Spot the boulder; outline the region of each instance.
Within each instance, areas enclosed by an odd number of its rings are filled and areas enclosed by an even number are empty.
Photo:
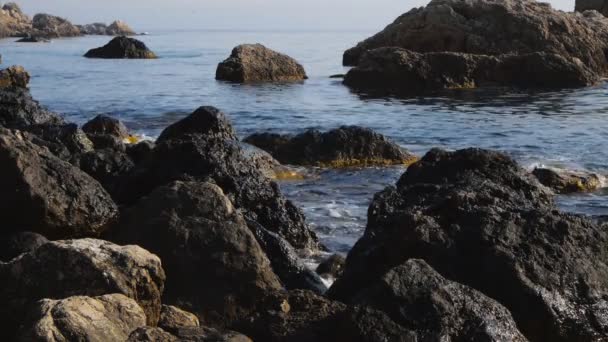
[[[254,134],[243,140],[246,142],[268,152],[281,163],[297,165],[311,165],[325,167],[354,167],[401,164],[409,165],[418,159],[417,157],[384,136],[369,129],[357,126],[344,126],[325,132],[312,129],[295,136],[268,133]]]
[[[19,233],[10,234],[6,236],[2,236],[0,239],[0,261],[9,261],[18,256],[24,253],[32,252],[33,251],[49,241],[43,236],[39,234],[30,232],[17,232]]]
[[[21,66],[11,66],[10,68],[4,69],[0,71],[0,89],[13,88],[27,88],[30,80],[30,76],[28,72]]]
[[[269,291],[280,289],[281,285],[266,256],[248,227],[240,212],[236,210],[220,188],[210,183],[176,182],[159,187],[128,210],[118,227],[114,239],[119,242],[137,244],[160,256],[167,274],[166,290],[163,297],[166,302],[184,307],[193,312],[206,324],[221,326],[248,315],[252,309],[255,299]]]
[[[135,31],[132,30],[127,23],[119,20],[117,20],[108,25],[105,35],[124,36],[129,36],[136,35]]]
[[[86,123],[82,126],[82,130],[86,133],[90,135],[109,135],[114,137],[122,141],[130,136],[129,132],[125,125],[119,120],[109,116],[101,114]]]
[[[535,168],[532,173],[540,182],[542,184],[552,189],[558,193],[563,194],[581,192],[589,192],[594,191],[602,187],[602,180],[599,175],[594,173],[571,171],[550,169],[548,168]]]
[[[130,144],[126,146],[126,152],[127,154],[135,164],[137,164],[151,156],[155,145],[153,141],[147,140],[142,140],[141,142],[134,144]]]
[[[96,297],[76,296],[58,300],[50,299],[44,299],[37,302],[28,314],[20,329],[18,336],[18,341],[99,341],[125,341],[134,330],[146,324],[146,316],[142,308],[132,299],[121,294],[112,294]]]
[[[245,155],[255,166],[258,170],[268,178],[275,180],[297,180],[306,178],[306,175],[289,166],[283,165],[267,152],[250,144],[244,143],[239,143],[240,147]]]
[[[0,170],[0,192],[6,196],[0,196],[0,220],[6,228],[16,231],[32,231],[40,233],[52,239],[63,238],[98,236],[118,216],[118,207],[98,182],[80,170],[55,156],[46,149],[32,143],[28,135],[22,132],[0,129],[0,162],[3,166]]]
[[[101,149],[79,155],[74,162],[80,169],[98,181],[109,194],[114,195],[120,193],[118,187],[122,177],[126,175],[136,166],[128,155],[124,151],[109,149]]]
[[[502,55],[494,56],[444,52],[420,53],[394,47],[387,47],[368,51],[361,57],[358,66],[348,71],[343,83],[357,91],[377,92],[393,94],[417,94],[448,89],[462,89],[491,86],[530,88],[557,88],[580,87],[596,84],[600,80],[599,76],[584,65],[579,59],[566,57],[557,54],[540,52],[517,55]]]
[[[13,2],[5,3],[0,10],[0,37],[18,37],[27,36],[32,30],[32,23],[30,18],[26,15],[25,15],[17,4]]]
[[[199,327],[200,325],[198,318],[194,314],[180,309],[174,306],[166,305],[162,305],[161,309],[160,318],[158,323],[158,327],[166,331],[171,332],[175,332],[182,328],[195,327]]]
[[[33,124],[22,129],[32,134],[32,142],[40,146],[45,147],[60,159],[71,162],[75,158],[81,154],[93,151],[94,146],[93,143],[81,129],[75,124]]]
[[[510,158],[500,153],[477,149],[468,149],[452,152],[432,149],[421,161],[410,166],[395,186],[376,194],[368,212],[368,223],[364,235],[349,253],[344,273],[329,290],[329,296],[351,303],[359,291],[371,286],[374,280],[410,259],[422,259],[447,278],[472,288],[497,301],[510,311],[521,332],[532,341],[598,340],[608,337],[608,303],[605,298],[608,287],[608,261],[603,251],[608,241],[608,234],[603,227],[583,217],[559,212],[556,208],[551,193]]]
[[[575,11],[582,12],[594,10],[600,13],[605,16],[608,15],[608,3],[604,0],[575,0]]]
[[[413,9],[402,15],[380,32],[358,44],[344,53],[343,61],[345,65],[357,65],[366,51],[382,47],[398,47],[418,52],[457,52],[480,55],[524,54],[543,52],[560,55],[569,60],[576,58],[596,74],[605,75],[608,71],[608,63],[604,53],[608,46],[608,21],[602,16],[589,12],[584,14],[559,11],[552,8],[549,4],[530,0],[473,0],[469,1],[453,0],[433,0],[425,7]]]
[[[267,48],[260,44],[245,44],[237,46],[233,49],[230,57],[219,64],[216,71],[216,79],[221,80],[240,83],[253,82],[268,82],[299,81],[307,78],[304,68],[294,59],[290,57]]]
[[[73,37],[82,35],[80,29],[66,19],[48,14],[37,14],[33,17],[32,24],[33,29],[41,36],[48,37]]]
[[[46,43],[50,42],[50,40],[42,37],[34,36],[28,36],[17,40],[16,42],[19,43]]]
[[[232,140],[236,140],[236,133],[229,120],[224,113],[214,107],[208,106],[204,106],[199,108],[185,118],[170,125],[163,130],[157,139],[157,143],[181,137],[185,135],[204,135],[205,137]]]
[[[215,342],[253,342],[247,337],[238,333],[230,331],[222,331],[205,327],[197,327],[183,328],[172,334],[169,333],[160,328],[146,327],[140,327],[132,333],[127,342],[172,342],[176,341],[185,342],[200,342],[204,341]]]
[[[102,240],[82,239],[49,242],[30,252],[13,259],[7,263],[0,263],[0,275],[3,285],[0,291],[0,299],[3,304],[0,310],[2,333],[5,337],[10,336],[22,321],[27,310],[39,300],[47,298],[58,300],[74,296],[99,296],[109,294],[121,294],[135,300],[146,314],[142,319],[149,325],[156,325],[159,319],[161,308],[161,297],[165,276],[158,257],[137,246],[119,246]],[[52,301],[46,303],[53,305],[61,303]],[[53,319],[59,318],[51,313]],[[78,303],[72,303],[78,308]],[[87,322],[79,322],[87,325]]]
[[[528,341],[519,331],[509,311],[497,302],[466,286],[445,279],[422,260],[410,259],[403,264],[392,269],[366,289],[362,290],[353,300],[356,304],[369,306],[385,312],[396,322],[416,332],[421,340],[426,341],[448,340],[453,341]]]
[[[177,342],[178,338],[175,336],[158,327],[143,326],[134,330],[130,335],[126,341],[129,342]]]
[[[89,50],[83,57],[92,58],[117,59],[156,59],[157,57],[152,51],[148,49],[146,45],[141,41],[123,36],[120,36],[113,39],[107,44],[105,46]]]
[[[338,254],[332,254],[331,256],[320,263],[316,269],[316,272],[320,275],[326,278],[337,279],[342,275],[344,267],[346,260],[342,255]]]
[[[77,25],[77,26],[80,30],[82,35],[106,35],[107,33],[107,24],[103,23],[91,23],[93,24]]]

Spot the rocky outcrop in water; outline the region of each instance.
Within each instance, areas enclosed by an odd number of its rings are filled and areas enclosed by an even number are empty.
[[[21,36],[27,36],[31,32],[32,28],[31,19],[26,15],[25,15],[17,4],[13,2],[10,2],[3,5],[0,11],[0,37]]]
[[[227,140],[236,140],[236,133],[229,120],[224,113],[215,107],[207,106],[202,106],[186,117],[170,125],[163,130],[157,139],[157,143],[180,137],[186,135],[203,135],[208,138],[222,139]]]
[[[253,82],[268,82],[297,81],[306,79],[307,77],[304,69],[297,61],[290,57],[267,48],[260,44],[245,44],[237,46],[233,49],[230,57],[219,64],[216,71],[216,79],[240,83]]]
[[[35,33],[31,36],[41,36],[49,38],[70,37],[80,36],[81,34],[80,30],[68,20],[63,18],[47,14],[37,14],[33,17],[32,26]]]
[[[88,58],[117,59],[156,59],[157,57],[144,43],[135,39],[121,36],[113,39],[107,44],[105,46],[89,50],[84,56]]]
[[[97,116],[86,123],[82,126],[82,130],[89,135],[108,135],[112,136],[121,141],[127,139],[130,135],[127,128],[123,123],[116,119],[112,117],[103,114]]]
[[[574,172],[544,168],[535,168],[532,173],[540,182],[542,184],[562,194],[581,192],[590,192],[599,189],[602,185],[602,180],[598,174],[585,172]]]
[[[125,22],[118,20],[108,25],[104,23],[97,23],[82,25],[77,26],[83,35],[98,35],[121,36],[131,36],[136,34]]]
[[[577,58],[566,57],[552,53],[535,53],[515,55],[504,55],[492,56],[445,52],[418,53],[400,48],[388,47],[369,51],[363,54],[357,66],[349,71],[344,80],[344,84],[359,91],[376,92],[401,95],[426,93],[446,89],[462,89],[491,86],[530,88],[557,88],[580,87],[596,84],[600,80],[599,76],[588,68]]]
[[[310,165],[328,167],[352,167],[403,164],[408,165],[417,160],[417,157],[388,139],[384,136],[366,128],[355,126],[344,126],[327,132],[322,132],[312,129],[295,136],[266,133],[254,134],[244,139],[244,141],[268,152],[281,163],[297,165]]]
[[[391,269],[411,259],[422,259],[445,277],[472,288],[497,301],[510,311],[521,332],[532,341],[600,340],[608,336],[606,293],[608,289],[608,260],[604,251],[608,238],[605,228],[583,217],[559,212],[554,205],[552,195],[529,174],[508,157],[499,153],[476,149],[468,149],[454,152],[432,150],[421,161],[410,166],[395,187],[390,187],[376,195],[369,209],[368,224],[365,233],[348,255],[345,271],[330,290],[330,296],[351,303],[356,301],[357,294],[370,286]]]
[[[15,42],[20,43],[46,43],[50,42],[50,40],[46,38],[33,36],[27,35],[29,36],[20,39]]]

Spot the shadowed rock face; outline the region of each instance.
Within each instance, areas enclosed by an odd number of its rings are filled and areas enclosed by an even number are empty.
[[[565,341],[602,339],[608,336],[608,304],[605,299],[608,288],[608,256],[606,252],[608,236],[604,228],[582,217],[561,213],[554,206],[551,194],[529,174],[508,157],[498,153],[476,149],[469,149],[453,152],[432,150],[421,161],[410,166],[395,187],[390,187],[376,195],[369,209],[366,232],[349,254],[344,274],[329,291],[331,297],[350,302],[356,294],[391,269],[412,258],[421,258],[447,278],[471,287],[498,301],[510,311],[523,334],[532,341]]]
[[[589,86],[599,82],[600,78],[579,60],[550,53],[535,53],[516,55],[502,55],[494,56],[467,54],[448,52],[419,53],[399,48],[387,47],[368,51],[361,57],[358,66],[348,71],[343,83],[356,90],[396,94],[418,94],[447,89],[462,89],[486,86],[496,86],[530,88],[561,88]]]
[[[252,342],[252,340],[246,336],[236,332],[224,330],[219,330],[206,327],[194,327],[182,328],[172,333],[167,332],[160,328],[148,327],[141,327],[132,332],[127,342],[203,342],[207,341],[212,342]]]
[[[119,59],[154,59],[158,57],[151,51],[147,47],[144,43],[135,39],[121,36],[113,39],[107,44],[105,46],[89,50],[84,56],[88,58]]]
[[[66,19],[48,14],[36,14],[33,19],[32,22],[33,29],[37,30],[36,36],[53,37],[73,37],[83,35],[79,29]]]
[[[317,130],[309,130],[296,136],[267,133],[254,134],[248,137],[243,141],[266,151],[282,163],[297,165],[309,165],[331,167],[368,166],[400,164],[408,165],[417,160],[416,156],[392,142],[382,135],[366,128],[355,126],[342,126],[342,127],[323,133]]]
[[[452,0],[433,0],[426,7],[413,9],[399,17],[382,31],[344,52],[344,65],[357,65],[365,51],[388,46],[399,47],[418,52],[439,52],[444,51],[491,55],[497,55],[513,53],[520,54],[539,52],[555,53],[569,58],[574,57],[578,58],[593,72],[604,75],[608,72],[608,64],[604,52],[608,46],[608,22],[601,16],[590,14],[566,13],[552,9],[549,4],[528,0],[474,0],[470,1]]]
[[[267,48],[260,44],[244,44],[234,48],[230,57],[219,64],[216,73],[216,79],[240,83],[249,82],[295,81],[302,80],[307,78],[304,68],[296,61],[290,57]]]
[[[582,12],[592,10],[598,11],[600,13],[605,16],[608,15],[608,3],[604,0],[575,0],[575,11]]]

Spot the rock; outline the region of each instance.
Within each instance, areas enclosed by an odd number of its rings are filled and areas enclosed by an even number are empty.
[[[403,164],[408,165],[416,161],[417,157],[381,135],[369,129],[357,126],[344,126],[323,133],[312,129],[295,136],[268,133],[254,134],[246,138],[244,142],[248,143],[268,152],[281,163],[297,165],[312,165],[326,167],[353,167],[381,165]]]
[[[37,145],[48,148],[54,155],[65,161],[72,161],[73,158],[81,154],[93,151],[94,146],[85,133],[75,124],[62,124],[58,125],[50,124],[35,124],[22,129],[36,136],[31,140]]]
[[[26,15],[25,15],[17,4],[13,2],[10,2],[3,5],[0,11],[0,37],[18,37],[27,36],[32,29],[31,19]]]
[[[93,144],[95,150],[102,150],[106,149],[119,152],[126,153],[126,145],[123,140],[115,136],[108,134],[91,134],[87,133],[87,137]]]
[[[82,130],[88,134],[95,135],[110,135],[117,138],[121,140],[127,139],[130,135],[125,125],[120,121],[112,117],[102,114],[97,116],[83,125]]]
[[[478,55],[447,52],[418,53],[399,48],[389,47],[372,50],[364,54],[359,61],[359,65],[348,72],[344,80],[344,84],[359,91],[372,91],[391,94],[417,94],[448,89],[462,89],[486,86],[497,86],[531,88],[560,88],[589,86],[599,82],[599,77],[578,60],[549,53],[536,53],[517,55],[502,55],[496,56]]]
[[[129,173],[135,166],[132,160],[125,152],[109,149],[102,149],[85,153],[79,156],[76,165],[82,170],[99,182],[103,186],[106,191],[112,195],[120,193],[118,187],[121,178]]]
[[[161,309],[160,318],[158,323],[158,327],[166,331],[171,332],[177,332],[180,328],[195,327],[199,327],[200,325],[198,318],[193,314],[186,311],[180,309],[174,306],[162,305]]]
[[[81,34],[86,35],[107,35],[107,25],[104,23],[93,23],[91,24],[81,25],[77,25],[81,32]]]
[[[248,221],[248,227],[253,233],[256,239],[270,260],[273,270],[279,277],[284,286],[289,290],[298,289],[310,290],[318,294],[322,294],[327,291],[327,287],[316,273],[306,267],[293,247],[284,239],[277,234],[269,231],[254,221]]]
[[[12,66],[8,68],[0,71],[0,89],[11,88],[27,88],[30,80],[30,76],[28,72],[21,66]]]
[[[136,33],[130,28],[128,24],[122,21],[118,20],[113,22],[108,26],[105,34],[107,35],[122,36],[129,36],[136,35]]]
[[[186,308],[195,313],[206,324],[221,326],[249,314],[255,299],[269,291],[281,289],[280,282],[274,273],[266,256],[249,230],[243,217],[235,208],[219,187],[209,183],[175,182],[169,185],[160,187],[141,200],[127,212],[116,230],[116,241],[139,245],[160,256],[167,274],[166,290],[163,297],[166,302]]]
[[[41,35],[48,37],[70,37],[81,36],[81,31],[79,29],[66,19],[55,16],[47,14],[36,14],[33,18],[32,23],[32,27]]]
[[[9,336],[23,320],[24,313],[40,299],[51,298],[57,300],[75,296],[99,296],[107,294],[122,294],[136,301],[145,313],[144,318],[147,324],[154,325],[158,322],[161,309],[160,297],[163,290],[165,275],[158,257],[137,246],[119,246],[102,240],[82,239],[49,242],[30,252],[13,259],[7,263],[0,263],[0,277],[4,285],[0,289],[0,299],[3,304],[0,308],[0,315],[4,336]]]
[[[391,269],[413,258],[424,260],[446,278],[470,287],[497,301],[510,311],[521,332],[532,341],[596,340],[608,337],[608,304],[604,298],[608,287],[608,267],[604,251],[608,238],[604,228],[583,217],[559,212],[554,205],[552,194],[510,158],[500,153],[476,149],[469,149],[453,152],[432,150],[419,162],[409,167],[395,187],[390,187],[376,195],[369,209],[368,224],[364,235],[349,253],[344,273],[329,290],[329,296],[350,303],[360,290],[370,287],[373,282]]]
[[[122,59],[156,59],[157,57],[152,51],[148,49],[146,45],[141,41],[123,36],[121,36],[113,39],[107,44],[105,46],[89,50],[84,56],[88,58]]]
[[[304,179],[305,175],[291,167],[283,165],[267,152],[250,144],[244,143],[239,143],[240,147],[245,155],[265,177],[275,180],[291,180]]]
[[[315,234],[309,229],[301,210],[283,196],[278,185],[267,178],[245,154],[237,141],[213,138],[205,135],[188,133],[158,143],[149,157],[137,165],[135,169],[120,182],[121,195],[117,197],[121,203],[131,204],[157,187],[178,180],[213,181],[221,188],[238,209],[242,210],[245,216],[257,222],[269,230],[278,234],[297,249],[318,249],[318,242]]]
[[[380,32],[345,52],[343,61],[345,65],[357,65],[366,51],[382,47],[398,47],[418,52],[457,52],[482,55],[523,54],[542,52],[560,55],[569,60],[577,58],[594,73],[604,76],[608,70],[608,64],[604,52],[608,46],[608,21],[601,16],[589,12],[585,14],[568,13],[552,9],[549,4],[528,0],[504,0],[500,1],[484,0],[463,1],[459,0],[432,0],[426,7],[413,9],[402,15]]]
[[[575,0],[575,11],[582,12],[594,10],[600,13],[605,16],[608,14],[608,3],[603,0]]]
[[[565,194],[579,192],[590,192],[598,189],[603,185],[599,175],[593,173],[579,172],[561,171],[545,168],[535,168],[532,173],[542,184],[554,190],[558,193]]]
[[[420,339],[424,341],[454,340],[471,341],[528,341],[518,330],[509,311],[497,302],[466,286],[445,279],[422,260],[410,259],[403,264],[392,269],[368,288],[359,293],[354,299],[354,303],[375,308],[387,313],[394,321],[417,332]]]
[[[99,183],[80,170],[54,156],[45,149],[33,144],[25,133],[0,128],[0,162],[3,166],[0,170],[0,192],[6,195],[0,197],[0,221],[8,228],[18,231],[31,231],[40,233],[52,239],[91,236],[98,236],[117,216],[119,209]]]
[[[338,279],[342,274],[346,259],[342,255],[338,254],[333,254],[327,259],[320,263],[316,270],[318,274],[327,278]]]
[[[150,327],[146,326],[144,327],[140,327],[133,331],[126,341],[129,342],[177,342],[178,338],[171,334],[158,327]]]
[[[232,140],[236,140],[236,133],[226,115],[216,108],[208,106],[203,106],[198,109],[183,119],[169,126],[163,130],[157,140],[157,143],[176,138],[182,137],[185,135],[203,135],[206,137]]]
[[[32,252],[33,251],[49,241],[43,236],[39,234],[30,232],[18,232],[7,236],[3,236],[0,240],[0,261],[9,261],[18,256],[24,253]]]
[[[21,43],[47,43],[51,41],[45,38],[34,36],[27,36],[16,41],[16,42]]]
[[[350,341],[373,342],[380,341],[403,342],[413,342],[424,341],[419,338],[416,332],[407,329],[394,322],[383,312],[364,306],[347,307],[347,309],[335,319],[333,331],[327,337],[327,341]]]
[[[216,79],[239,83],[254,82],[268,82],[297,81],[307,79],[304,68],[297,61],[290,57],[267,48],[260,44],[245,44],[237,46],[233,49],[230,57],[219,64],[216,71]]]
[[[18,339],[20,341],[65,341],[69,340],[76,341],[125,341],[133,330],[146,324],[146,316],[142,308],[132,299],[121,294],[112,294],[96,297],[76,296],[58,300],[44,299],[36,303],[21,327]]]
[[[126,146],[126,152],[135,164],[139,163],[151,156],[155,145],[153,141],[147,140],[142,140],[141,142],[134,144],[130,144]]]
[[[227,330],[221,330],[205,327],[189,327],[180,329],[174,334],[178,337],[179,341],[194,342],[204,341],[223,342],[252,342],[252,340],[246,336],[236,332]]]

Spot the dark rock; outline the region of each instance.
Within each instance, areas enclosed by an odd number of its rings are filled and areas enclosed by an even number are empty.
[[[327,341],[347,341],[370,342],[388,341],[393,342],[413,342],[426,341],[419,338],[416,332],[407,329],[394,322],[383,312],[364,306],[348,307],[344,312],[337,316],[332,323],[334,327],[326,338]]]
[[[580,216],[561,213],[555,208],[551,194],[510,158],[499,153],[476,149],[469,149],[453,152],[432,150],[419,162],[409,167],[395,187],[390,187],[376,195],[369,209],[368,224],[364,235],[349,253],[344,273],[330,289],[329,296],[350,303],[359,292],[391,269],[412,258],[423,259],[445,277],[475,289],[496,300],[511,312],[521,332],[532,341],[598,340],[608,336],[608,304],[605,298],[608,287],[608,269],[605,250],[608,236],[604,228]]]
[[[289,166],[283,165],[267,152],[250,144],[244,143],[239,143],[240,147],[247,158],[250,159],[257,169],[268,178],[275,180],[297,180],[304,179],[306,175]]]
[[[600,13],[605,16],[608,15],[608,3],[604,0],[575,0],[575,11],[582,12],[594,10]]]
[[[136,329],[132,332],[126,341],[129,342],[177,342],[178,338],[175,336],[158,327],[143,326]]]
[[[330,78],[341,79],[345,77],[345,74],[333,74],[335,75],[330,75],[329,79]]]
[[[4,194],[0,199],[0,220],[5,227],[19,231],[34,231],[53,239],[89,236],[99,236],[116,217],[118,213],[117,206],[100,184],[82,171],[52,155],[49,151],[34,144],[30,141],[27,134],[17,131],[0,129],[0,193]]]
[[[366,51],[382,47],[398,47],[418,52],[458,52],[483,55],[524,54],[543,52],[560,55],[569,60],[576,57],[593,72],[604,76],[608,70],[608,62],[604,54],[608,46],[608,22],[601,16],[588,12],[584,15],[577,13],[568,13],[552,9],[549,4],[528,0],[507,0],[503,1],[479,0],[466,1],[456,0],[432,0],[426,7],[413,9],[402,15],[380,32],[345,52],[343,61],[345,65],[357,65]]]
[[[9,261],[18,256],[24,253],[32,252],[33,251],[49,241],[43,236],[39,234],[30,232],[20,232],[1,237],[0,239],[0,261]]]
[[[36,14],[33,18],[32,22],[32,26],[35,31],[36,29],[37,35],[42,35],[46,37],[73,37],[82,35],[80,30],[70,22],[66,19],[51,15],[47,14]]]
[[[280,289],[281,285],[263,251],[248,228],[244,219],[218,186],[208,183],[176,182],[157,189],[134,205],[125,215],[116,231],[116,240],[122,243],[139,245],[160,256],[167,274],[166,290],[163,297],[166,302],[183,307],[197,314],[204,323],[222,326],[236,319],[246,316],[251,312],[255,299],[269,291]]]
[[[169,126],[163,130],[157,140],[158,143],[175,138],[179,138],[185,135],[202,135],[206,137],[232,140],[236,140],[236,133],[226,115],[216,108],[208,106],[203,106],[198,109],[183,119]]]
[[[147,140],[142,140],[141,142],[134,144],[130,144],[126,146],[126,152],[135,164],[139,163],[151,156],[155,145],[153,141]]]
[[[277,234],[269,231],[254,221],[248,221],[248,228],[252,231],[258,242],[270,260],[273,270],[279,277],[284,286],[289,290],[300,289],[310,290],[318,294],[322,294],[327,291],[327,287],[316,273],[306,267],[301,260],[294,248],[286,241]]]
[[[95,150],[101,150],[106,149],[125,153],[127,148],[127,147],[123,140],[113,135],[105,134],[91,134],[87,133],[87,136],[94,146]]]
[[[127,139],[130,136],[128,130],[124,124],[119,120],[109,116],[101,114],[86,123],[82,126],[82,130],[88,134],[95,135],[109,135],[117,138],[121,140]]]
[[[34,36],[27,36],[16,41],[16,42],[21,43],[47,43],[51,41],[45,38]]]
[[[565,194],[579,192],[589,192],[597,190],[603,185],[599,175],[594,173],[580,172],[558,171],[553,169],[541,168],[535,168],[532,173],[542,184],[554,190],[558,193]]]
[[[219,64],[216,71],[216,79],[240,83],[251,82],[266,82],[297,81],[307,79],[304,68],[297,61],[290,57],[267,48],[260,44],[245,44],[237,46],[233,49],[230,57]]]
[[[77,162],[77,166],[100,183],[108,193],[113,194],[119,193],[118,187],[120,179],[131,171],[135,166],[132,160],[125,152],[107,149],[97,150],[85,153],[79,156]]]
[[[161,310],[160,319],[157,326],[164,330],[172,333],[177,331],[181,328],[192,327],[199,327],[200,325],[198,318],[194,314],[180,309],[174,306],[162,305]]]
[[[346,259],[342,255],[338,254],[334,254],[319,264],[316,270],[318,274],[323,276],[335,279],[339,278],[342,274]]]
[[[65,161],[72,161],[73,158],[81,154],[93,151],[94,146],[85,133],[75,124],[62,124],[58,125],[52,124],[34,124],[22,129],[36,136],[31,140],[37,145],[42,146],[47,148],[56,156]]]
[[[93,297],[76,296],[58,300],[50,299],[44,299],[36,303],[21,326],[17,341],[61,341],[65,340],[78,341],[125,341],[133,330],[146,324],[146,316],[142,308],[132,299],[121,294],[112,294],[91,298]]]
[[[254,134],[246,138],[244,142],[248,143],[268,152],[281,163],[297,165],[312,165],[328,167],[352,167],[380,165],[403,164],[408,165],[417,160],[418,158],[403,148],[392,142],[382,135],[369,129],[357,126],[344,126],[323,133],[312,129],[295,136],[268,133]]]
[[[343,83],[359,91],[373,91],[392,94],[417,94],[447,89],[463,89],[487,86],[497,86],[531,88],[556,88],[579,87],[593,85],[599,81],[599,77],[578,60],[551,53],[534,53],[518,55],[506,55],[492,56],[445,52],[419,53],[399,48],[387,47],[369,51],[362,56],[357,67],[350,70]]]
[[[219,330],[207,327],[188,327],[186,328],[180,328],[174,335],[178,337],[179,341],[192,342],[204,342],[208,341],[213,342],[252,342],[251,338],[236,332],[228,330]]]
[[[497,302],[466,286],[445,279],[422,260],[410,259],[400,266],[394,268],[356,296],[354,302],[361,305],[367,305],[385,312],[396,322],[409,329],[417,332],[419,338],[424,341],[450,340],[455,341],[528,341],[518,330],[509,311]]]
[[[113,39],[107,44],[105,46],[89,50],[84,56],[88,58],[122,59],[155,59],[158,57],[151,51],[150,51],[144,43],[135,39],[121,36]]]
[[[24,254],[6,263],[0,263],[0,275],[3,285],[0,289],[0,299],[3,304],[0,308],[2,335],[6,337],[11,336],[29,308],[39,300],[44,298],[63,299],[74,296],[98,296],[106,294],[122,294],[136,301],[145,313],[146,324],[156,325],[159,319],[161,305],[160,298],[163,288],[165,277],[159,258],[137,246],[118,246],[105,241],[89,239],[48,242],[29,253]]]

